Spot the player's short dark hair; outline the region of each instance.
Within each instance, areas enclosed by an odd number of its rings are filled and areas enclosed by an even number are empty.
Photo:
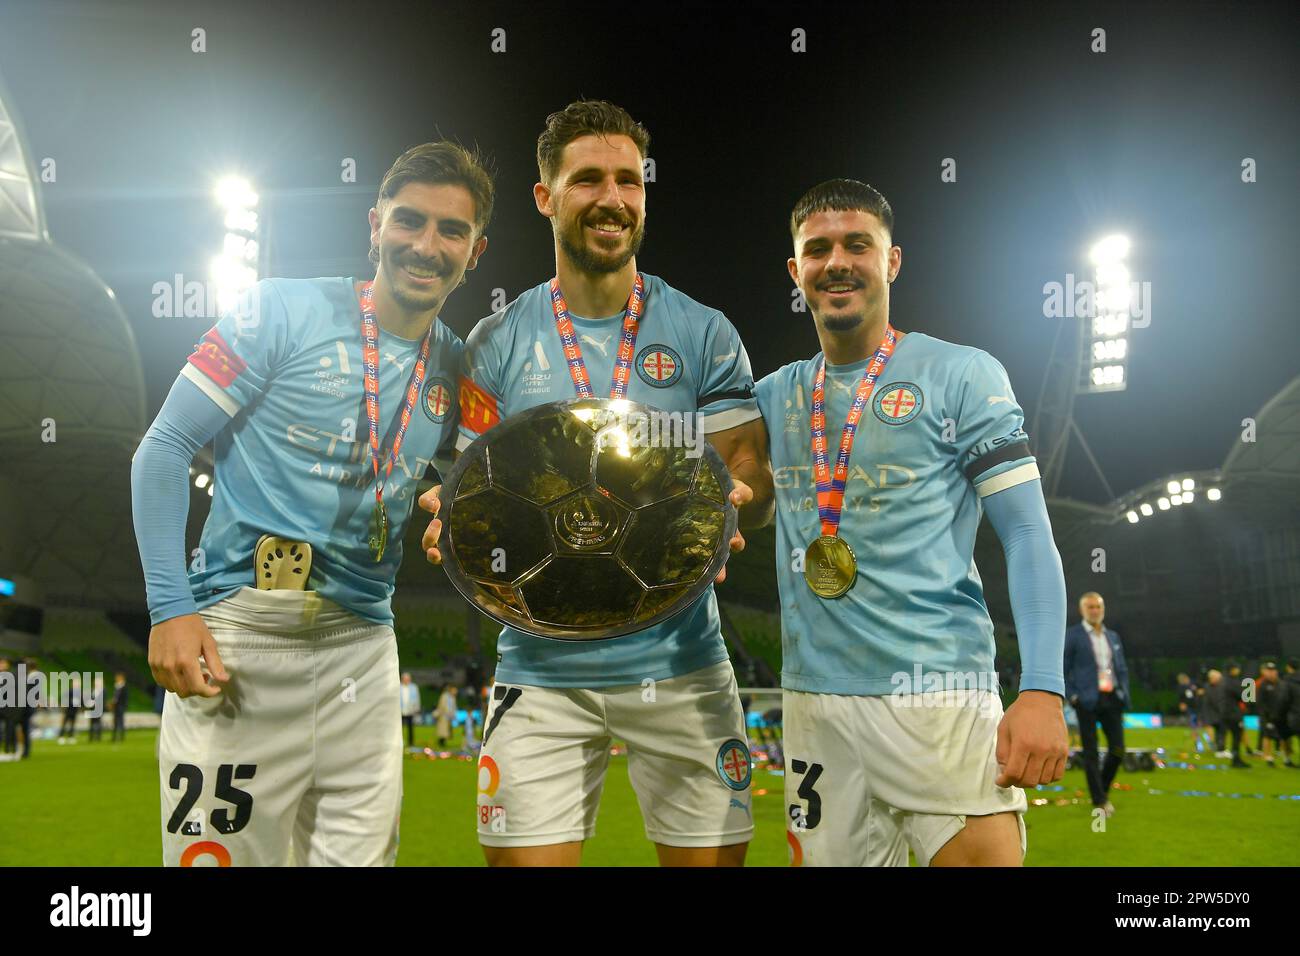
[[[795,205],[790,218],[790,229],[792,240],[796,240],[799,228],[813,214],[825,211],[864,211],[875,215],[885,227],[887,235],[892,239],[894,227],[894,217],[891,205],[881,193],[868,184],[853,179],[839,178],[825,181],[813,187],[802,196]]]
[[[540,179],[548,186],[552,184],[559,169],[564,148],[571,142],[585,135],[596,135],[606,138],[616,135],[625,135],[633,140],[643,161],[648,154],[650,133],[623,108],[603,100],[580,100],[571,103],[562,110],[549,115],[537,143],[537,160]]]
[[[493,212],[495,189],[492,175],[485,160],[476,149],[470,150],[453,141],[442,140],[411,147],[399,156],[384,176],[380,184],[376,207],[381,213],[385,205],[407,184],[414,182],[438,185],[447,184],[463,186],[470,193],[475,209],[475,228],[477,235],[483,236]],[[372,247],[369,260],[379,262],[378,250]]]

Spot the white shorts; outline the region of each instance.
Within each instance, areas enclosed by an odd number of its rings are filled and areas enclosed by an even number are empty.
[[[391,865],[395,862],[401,794],[402,752],[397,651],[393,629],[369,622],[312,592],[262,591],[248,587],[200,612],[216,641],[224,665],[232,680],[213,698],[166,696],[159,740],[164,865]]]
[[[675,847],[713,847],[749,842],[753,832],[750,789],[751,762],[736,681],[729,660],[659,682],[600,689],[571,689],[497,683],[493,688],[479,765],[477,822],[480,844],[497,847],[530,846],[589,840],[594,835],[598,806],[614,738],[627,741],[629,777],[638,799],[648,840]]]
[[[782,696],[788,841],[793,866],[907,866],[909,845],[921,866],[927,866],[938,851],[965,826],[967,817],[1016,811],[1019,823],[1022,857],[1026,846],[1022,814],[1028,806],[1022,789],[996,787],[996,733],[1003,711],[996,692],[968,690],[897,696],[853,696],[785,691]]]

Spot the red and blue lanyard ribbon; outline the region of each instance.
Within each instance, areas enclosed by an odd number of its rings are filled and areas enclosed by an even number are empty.
[[[371,456],[376,480],[376,507],[383,508],[383,487],[398,457],[425,375],[433,326],[432,322],[422,343],[419,356],[410,377],[398,429],[381,480],[379,463],[381,456],[378,428],[379,416],[379,372],[378,329],[373,298],[373,282],[366,282],[360,290],[363,343],[364,386],[366,412],[369,424]]]
[[[631,295],[626,306],[619,347],[610,385],[610,399],[625,398],[630,379],[640,316],[644,297],[644,281],[641,274],[637,273]],[[557,279],[553,278],[550,283],[550,291],[556,326],[561,342],[564,356],[577,394],[582,398],[595,397],[574,326]]]
[[[843,429],[833,474],[829,465],[826,432],[824,392],[825,366],[824,356],[819,365],[812,392],[811,433],[817,496],[822,536],[835,536],[840,521],[848,472],[847,467],[859,422],[876,384],[895,348],[897,337],[892,325],[887,324],[884,338],[875,352],[860,380]]]

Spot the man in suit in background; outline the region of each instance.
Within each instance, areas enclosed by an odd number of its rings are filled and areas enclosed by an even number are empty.
[[[1080,598],[1079,607],[1082,620],[1065,631],[1064,672],[1067,698],[1077,711],[1087,779],[1093,806],[1103,809],[1108,817],[1115,809],[1108,798],[1110,788],[1124,755],[1123,712],[1130,702],[1128,671],[1119,637],[1113,630],[1103,627],[1104,599],[1096,592],[1088,592]],[[1104,764],[1099,764],[1097,726],[1099,721],[1107,741],[1107,752]]]
[[[125,737],[128,694],[125,673],[119,672],[115,674],[114,692],[111,704],[113,715],[113,721],[112,742],[124,741]]]

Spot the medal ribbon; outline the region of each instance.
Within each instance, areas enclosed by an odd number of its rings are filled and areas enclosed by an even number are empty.
[[[364,386],[366,412],[369,424],[371,455],[376,481],[376,508],[383,509],[382,491],[384,483],[390,475],[401,446],[425,376],[433,324],[431,324],[422,343],[420,353],[410,377],[398,432],[394,439],[382,480],[379,475],[381,454],[378,430],[379,412],[379,376],[378,329],[373,298],[373,282],[366,282],[360,289],[361,314],[363,342]]]
[[[630,378],[640,315],[643,307],[644,283],[642,275],[638,272],[626,307],[618,352],[611,379],[610,399],[625,398]],[[557,331],[561,340],[563,352],[577,395],[582,398],[595,398],[576,333],[557,279],[553,278],[549,284]]]
[[[847,467],[858,424],[866,404],[896,345],[897,337],[892,325],[887,324],[884,338],[878,347],[860,380],[844,426],[833,473],[829,467],[826,433],[824,394],[825,358],[820,364],[815,378],[812,395],[811,430],[817,496],[822,536],[835,536],[840,521],[847,478]]]

